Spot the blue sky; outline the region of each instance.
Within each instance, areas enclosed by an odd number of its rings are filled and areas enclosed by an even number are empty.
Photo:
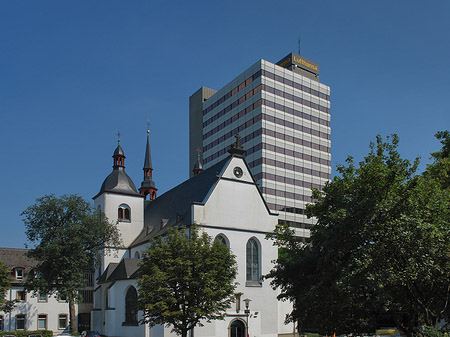
[[[126,155],[126,170],[137,186],[141,183],[146,137],[146,120],[150,119],[153,174],[160,194],[188,178],[188,97],[203,85],[217,90],[261,58],[276,62],[292,51],[296,53],[301,36],[301,55],[320,64],[320,80],[331,87],[332,166],[343,162],[349,154],[360,160],[368,151],[368,144],[379,134],[386,136],[396,132],[400,138],[400,151],[407,159],[422,158],[421,170],[428,161],[429,153],[439,149],[441,144],[433,137],[436,131],[450,128],[448,101],[450,97],[450,1],[347,1],[343,0],[293,1],[125,1],[106,0],[54,1],[0,1],[0,138],[2,146],[0,209],[0,247],[23,247],[26,239],[20,213],[40,196],[47,194],[79,194],[89,200],[99,191],[101,184],[112,168],[112,154],[117,144],[117,131],[121,132],[121,143]]]

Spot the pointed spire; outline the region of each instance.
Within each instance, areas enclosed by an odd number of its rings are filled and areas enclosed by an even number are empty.
[[[153,169],[152,167],[150,147],[149,134],[149,126],[150,124],[148,119],[147,122],[147,141],[145,155],[143,171],[144,171],[144,178],[138,191],[146,198],[148,194],[150,200],[155,200],[156,196],[157,189],[153,180],[152,179],[152,173]]]
[[[202,152],[200,148],[197,148],[197,162],[194,166],[193,171],[194,176],[202,172],[203,170],[202,162],[200,157],[200,153]]]
[[[151,153],[150,149],[149,134],[149,126],[148,124],[147,133],[147,139],[146,150],[145,154],[144,165],[143,169],[152,169]]]

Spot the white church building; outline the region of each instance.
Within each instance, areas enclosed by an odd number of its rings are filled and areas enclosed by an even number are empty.
[[[200,158],[194,169],[196,175],[158,197],[152,174],[149,134],[147,130],[147,144],[144,163],[144,178],[139,191],[125,171],[125,154],[119,143],[113,155],[114,169],[104,181],[98,194],[93,198],[95,206],[106,214],[109,220],[117,222],[122,238],[124,248],[110,247],[103,255],[101,266],[97,270],[93,309],[91,317],[92,329],[110,337],[158,337],[175,336],[170,327],[156,326],[152,328],[138,323],[142,316],[135,308],[137,293],[136,276],[142,254],[148,247],[151,238],[165,233],[168,227],[196,224],[213,238],[222,240],[236,257],[238,267],[236,301],[227,311],[225,320],[213,321],[191,331],[191,336],[264,337],[293,336],[293,326],[284,324],[285,315],[291,311],[291,304],[277,300],[277,292],[272,289],[268,281],[261,278],[270,271],[277,256],[277,248],[264,237],[276,227],[278,216],[269,210],[244,158],[244,152],[237,136],[227,158],[203,172]]]

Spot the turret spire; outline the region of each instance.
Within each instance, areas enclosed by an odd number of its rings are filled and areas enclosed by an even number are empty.
[[[118,132],[118,144],[116,148],[112,157],[113,157],[113,166],[114,168],[121,167],[125,167],[124,163],[126,156],[125,158],[124,152],[120,145],[120,132]]]
[[[153,169],[152,167],[150,147],[149,136],[149,127],[150,123],[147,119],[147,141],[145,155],[143,171],[144,171],[144,178],[138,191],[146,198],[148,194],[150,200],[155,200],[156,196],[157,189],[153,180],[152,179],[152,173]]]
[[[197,161],[195,165],[194,164],[193,172],[194,176],[202,172],[203,170],[202,162],[200,157],[200,153],[202,152],[200,148],[197,148]]]

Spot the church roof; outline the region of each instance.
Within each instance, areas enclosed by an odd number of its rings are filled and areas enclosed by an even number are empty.
[[[169,227],[176,226],[191,225],[191,205],[197,203],[203,204],[212,189],[219,179],[219,175],[227,163],[232,157],[230,156],[197,175],[189,179],[160,196],[146,205],[144,213],[144,229],[131,245],[131,247],[139,245],[146,242],[152,237],[159,235],[164,234]]]
[[[141,195],[137,191],[134,183],[130,177],[128,176],[123,167],[118,166],[117,165],[104,181],[98,194],[99,195],[104,192],[109,192],[125,194],[134,195]]]
[[[104,181],[99,192],[93,199],[95,199],[100,195],[105,192],[117,193],[129,195],[140,195],[137,190],[134,183],[125,171],[124,162],[125,157],[124,152],[122,148],[119,143],[116,148],[113,155],[114,161],[113,171],[110,173]]]
[[[121,156],[125,157],[124,152],[121,146],[120,147],[120,143],[115,150],[113,156]]]
[[[110,263],[107,268],[98,280],[99,283],[103,282],[107,282],[119,280],[132,279],[136,278],[136,275],[139,268],[140,259],[136,259],[124,258],[118,263]]]

